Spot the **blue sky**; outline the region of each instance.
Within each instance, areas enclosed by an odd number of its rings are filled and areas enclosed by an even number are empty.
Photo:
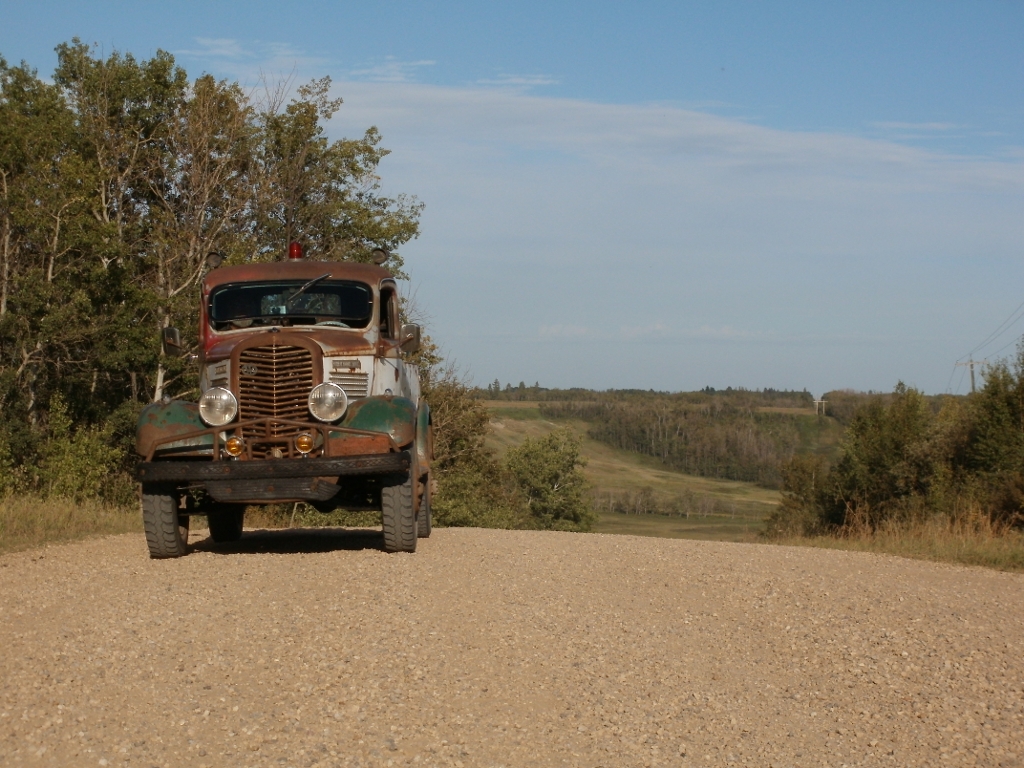
[[[526,380],[550,386],[631,387],[677,390],[724,386],[888,390],[900,379],[931,392],[965,391],[963,372],[952,365],[990,335],[1024,298],[1024,3],[492,3],[435,5],[423,3],[38,3],[24,6],[0,5],[0,56],[52,72],[54,46],[73,37],[144,57],[168,49],[193,76],[205,71],[255,86],[262,74],[301,82],[328,73],[346,103],[329,128],[339,138],[377,124],[393,154],[381,166],[386,190],[414,194],[426,203],[421,238],[404,248],[417,305],[429,319],[430,332],[477,382]],[[973,355],[1009,354],[1024,322],[1016,322]]]

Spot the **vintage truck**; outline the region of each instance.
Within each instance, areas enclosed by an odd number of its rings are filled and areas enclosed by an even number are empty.
[[[150,557],[167,558],[186,554],[190,515],[206,515],[213,542],[231,542],[241,538],[246,505],[306,502],[322,512],[337,508],[381,511],[384,547],[389,552],[415,552],[417,538],[430,536],[432,429],[429,408],[422,398],[415,367],[404,358],[420,347],[420,328],[413,324],[400,324],[399,295],[394,275],[378,264],[320,261],[303,258],[301,246],[292,242],[286,261],[211,268],[202,280],[198,355],[200,396],[197,403],[173,399],[148,405],[137,423],[138,478],[142,486],[142,513]],[[167,353],[181,353],[180,331],[167,327],[162,340]],[[379,263],[388,255],[377,250]]]

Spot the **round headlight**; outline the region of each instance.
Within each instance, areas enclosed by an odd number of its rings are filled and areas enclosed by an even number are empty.
[[[222,387],[214,387],[204,392],[199,401],[199,413],[202,420],[209,426],[223,426],[234,419],[238,411],[238,403],[231,391]]]
[[[348,402],[347,394],[339,385],[332,383],[323,383],[313,388],[308,399],[308,406],[312,415],[319,420],[325,422],[332,422],[342,417],[347,410]]]

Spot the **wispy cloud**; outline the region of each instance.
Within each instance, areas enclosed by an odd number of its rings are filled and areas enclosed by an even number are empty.
[[[501,74],[493,78],[487,79],[480,79],[476,81],[476,85],[495,86],[507,86],[521,88],[527,88],[537,86],[557,85],[560,81],[552,76],[540,74],[527,75]]]
[[[541,337],[553,338],[576,338],[586,336],[589,330],[586,326],[554,324],[556,325],[546,325],[539,328],[538,332]]]
[[[771,337],[771,333],[739,329],[728,325],[717,326],[703,325],[696,328],[682,329],[674,329],[663,323],[659,322],[644,326],[624,326],[620,329],[619,337],[631,340],[637,339],[688,340],[719,340],[724,341],[765,339]]]
[[[244,42],[234,38],[217,38],[195,37],[195,46],[173,51],[178,58],[194,60],[202,67],[215,71],[220,76],[229,76],[237,79],[244,85],[251,85],[271,79],[284,81],[297,76],[300,80],[316,76],[322,76],[324,70],[331,67],[332,62],[328,57],[314,55],[289,43],[256,40]]]
[[[681,335],[687,337],[697,339],[734,340],[747,340],[764,338],[767,334],[763,332],[737,329],[727,325],[716,327],[705,325],[693,330],[683,331]]]
[[[198,37],[194,39],[198,47],[187,49],[179,49],[175,54],[200,58],[237,59],[251,58],[255,55],[253,51],[245,49],[238,40],[230,38],[212,38]]]
[[[619,332],[620,336],[629,339],[645,337],[652,337],[661,336],[669,332],[668,327],[661,322],[657,322],[646,326],[622,326]]]
[[[425,68],[434,66],[437,62],[433,60],[403,61],[392,56],[386,56],[383,62],[350,71],[350,76],[356,79],[380,83],[411,83],[416,81],[416,75]]]
[[[956,124],[939,122],[871,122],[870,126],[881,129],[942,132],[961,129],[963,127]]]

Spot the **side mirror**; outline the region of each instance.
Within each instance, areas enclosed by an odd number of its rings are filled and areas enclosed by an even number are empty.
[[[179,330],[174,327],[165,327],[162,333],[162,348],[165,355],[172,356],[177,356],[182,354],[182,348],[180,334]]]
[[[421,343],[421,329],[419,325],[408,323],[401,326],[400,345],[403,352],[411,354],[416,352],[420,349]]]

